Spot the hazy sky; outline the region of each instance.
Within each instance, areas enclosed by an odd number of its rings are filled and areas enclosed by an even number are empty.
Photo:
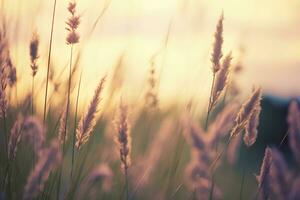
[[[242,45],[245,49],[243,60],[245,69],[239,78],[239,83],[248,93],[253,85],[261,85],[265,92],[284,96],[293,95],[300,95],[299,79],[300,69],[300,3],[296,0],[177,0],[113,0],[104,16],[97,26],[91,37],[87,41],[87,36],[95,20],[108,0],[78,0],[78,10],[82,17],[82,22],[79,29],[81,37],[81,42],[84,46],[81,68],[83,69],[83,83],[86,88],[84,98],[90,97],[98,81],[106,72],[110,73],[118,57],[124,52],[126,69],[126,82],[124,86],[124,93],[130,97],[136,98],[136,94],[143,90],[148,71],[150,57],[159,51],[157,59],[158,71],[162,71],[160,91],[160,97],[163,102],[170,100],[187,101],[191,96],[206,100],[211,80],[211,67],[210,60],[211,46],[216,23],[220,14],[223,10],[225,16],[224,29],[224,53],[232,51],[236,61],[239,56],[238,48]],[[22,77],[22,87],[30,87],[30,76],[28,50],[28,44],[32,31],[37,30],[40,35],[42,43],[40,69],[37,80],[44,77],[53,2],[38,0],[4,0],[3,9],[12,25],[10,31],[13,49],[12,53],[18,68],[18,75]],[[63,0],[57,0],[57,10],[54,37],[53,61],[55,65],[55,69],[59,70],[68,63],[69,49],[65,43],[65,22],[68,15],[66,8],[69,1]],[[170,33],[169,42],[166,50],[160,52],[169,26],[170,24]]]

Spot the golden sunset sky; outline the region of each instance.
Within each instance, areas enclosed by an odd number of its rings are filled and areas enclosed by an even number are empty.
[[[236,62],[239,56],[239,47],[246,49],[243,58],[244,70],[238,79],[239,83],[246,93],[250,91],[253,85],[262,86],[263,92],[283,96],[291,96],[300,95],[300,4],[299,0],[150,0],[113,0],[89,39],[89,33],[96,19],[107,3],[107,0],[78,0],[78,11],[82,16],[79,31],[81,38],[81,43],[75,47],[75,51],[83,44],[83,49],[80,67],[83,71],[82,83],[84,88],[81,102],[85,102],[92,94],[100,78],[106,73],[110,74],[119,56],[124,53],[125,73],[126,78],[123,88],[123,95],[130,99],[136,99],[140,97],[146,83],[147,73],[149,69],[149,60],[153,54],[159,52],[157,59],[157,69],[161,74],[159,97],[162,104],[172,101],[187,102],[191,97],[207,101],[212,75],[211,71],[210,56],[215,26],[222,10],[225,16],[224,27],[224,53],[232,51]],[[31,87],[28,48],[31,35],[35,29],[40,35],[41,43],[40,51],[41,59],[37,79],[42,80],[45,75],[53,0],[2,0],[1,8],[10,23],[9,30],[11,45],[13,49],[11,53],[17,67],[20,82],[19,90],[23,91]],[[57,0],[57,9],[54,33],[53,52],[52,59],[56,70],[63,68],[69,61],[69,48],[65,42],[66,31],[65,22],[68,16],[66,8],[68,4],[68,0]],[[161,52],[168,29],[170,24],[170,31],[169,41],[166,49]]]

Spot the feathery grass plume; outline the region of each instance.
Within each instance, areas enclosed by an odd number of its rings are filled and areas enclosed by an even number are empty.
[[[253,91],[251,96],[244,102],[235,120],[235,125],[231,132],[231,137],[233,137],[240,133],[246,126],[250,119],[250,118],[254,111],[258,106],[260,102],[261,98],[261,88],[258,88]]]
[[[59,142],[55,140],[53,140],[50,145],[49,148],[45,149],[42,150],[37,164],[36,165],[34,169],[28,177],[26,186],[25,186],[23,198],[25,200],[29,200],[33,199],[37,196],[39,192],[43,190],[44,184],[47,180],[51,171],[58,166],[61,162],[62,155],[61,154],[59,146]]]
[[[0,118],[2,118],[6,117],[7,103],[6,90],[8,81],[7,80],[7,76],[8,76],[6,68],[2,66],[0,69]]]
[[[300,178],[299,176],[293,181],[293,185],[292,185],[289,197],[290,200],[296,200],[300,199],[300,189],[299,191],[300,185]]]
[[[232,166],[235,165],[238,159],[240,154],[239,150],[241,146],[242,142],[242,135],[240,134],[239,133],[236,137],[232,138],[232,140],[230,144],[227,149],[227,159],[228,163]]]
[[[30,116],[25,118],[22,127],[23,132],[22,134],[25,138],[27,140],[33,145],[34,145],[34,149],[36,153],[37,154],[38,154],[42,151],[39,150],[42,150],[45,140],[45,132],[44,128],[42,124],[38,118],[33,116]]]
[[[219,98],[223,92],[225,87],[227,86],[230,69],[231,61],[232,60],[231,51],[224,59],[221,67],[216,74],[215,82],[214,85],[213,89],[210,103],[209,108],[212,109],[216,104]]]
[[[116,131],[117,132],[115,140],[118,146],[119,153],[121,162],[121,168],[126,172],[131,163],[131,156],[130,158],[131,150],[131,145],[130,126],[128,120],[128,106],[122,102],[122,99],[121,102],[119,106],[119,115],[115,123]]]
[[[39,55],[39,37],[37,33],[38,32],[34,32],[32,35],[32,36],[29,47],[30,53],[30,59],[31,63],[30,66],[32,70],[32,76],[34,77],[36,74],[38,70],[37,59],[38,61]]]
[[[150,60],[150,67],[148,81],[148,87],[147,91],[145,95],[145,102],[147,107],[152,108],[157,108],[158,104],[157,89],[157,81],[156,76],[155,63],[155,59],[156,55],[153,55]]]
[[[13,64],[10,56],[9,43],[6,32],[6,28],[5,23],[2,22],[0,29],[0,56],[1,76],[1,82],[5,81],[5,84],[9,84],[10,87],[13,87],[17,81],[16,70],[15,66]],[[1,86],[2,88],[4,87],[2,86]]]
[[[1,61],[1,67],[6,61],[6,59],[5,59],[7,55],[8,45],[8,41],[6,35],[6,28],[4,24],[2,22],[0,25],[0,54],[1,58],[0,63]]]
[[[214,74],[218,72],[220,69],[220,61],[223,55],[222,53],[223,37],[223,18],[224,20],[223,11],[222,13],[217,24],[215,34],[214,32],[214,36],[213,51],[211,57],[211,61],[213,64],[213,72]]]
[[[210,138],[210,142],[212,146],[215,146],[218,141],[223,137],[227,135],[233,127],[235,118],[238,110],[238,106],[236,103],[232,103],[228,105],[227,105],[217,116],[213,123],[210,125],[208,130]]]
[[[272,163],[270,173],[271,188],[272,194],[273,196],[269,197],[272,199],[288,199],[291,183],[291,175],[287,165],[281,153],[277,149],[273,148],[272,149]]]
[[[128,169],[131,163],[131,142],[130,129],[130,125],[128,121],[128,106],[122,102],[122,98],[119,107],[119,115],[115,124],[116,128],[116,138],[115,140],[118,146],[119,153],[121,164],[121,168],[123,171],[125,179],[125,186],[124,184],[125,191],[126,197],[125,195],[126,200],[130,199],[129,198],[129,194],[128,175]]]
[[[32,35],[32,36],[29,47],[30,57],[30,65],[32,72],[32,94],[31,111],[33,115],[34,113],[34,78],[38,70],[38,66],[37,61],[39,57],[39,51],[38,53],[39,43],[39,37],[37,33],[35,31]]]
[[[66,23],[67,26],[66,29],[69,32],[66,39],[67,44],[70,45],[75,44],[79,42],[79,35],[76,31],[80,23],[80,16],[77,16],[76,13],[76,2],[69,2],[68,8],[67,8],[71,15],[68,19]]]
[[[86,143],[91,135],[93,131],[94,127],[96,123],[96,113],[97,115],[99,105],[101,101],[101,96],[106,78],[106,76],[104,76],[101,80],[96,89],[92,100],[90,103],[87,113],[83,115],[80,121],[76,131],[76,140],[77,138],[76,145],[77,149],[80,149],[82,145]]]
[[[16,68],[13,64],[11,59],[9,55],[8,56],[7,61],[8,71],[9,71],[7,75],[8,83],[10,87],[12,87],[16,84],[17,80]]]
[[[209,116],[213,106],[216,102],[216,95],[214,87],[215,83],[216,75],[218,71],[219,71],[221,67],[220,65],[220,61],[223,55],[222,53],[223,35],[222,37],[223,31],[223,12],[222,12],[216,28],[216,33],[215,31],[214,38],[213,51],[211,59],[213,65],[212,69],[213,73],[213,77],[211,86],[209,99],[207,112],[205,124],[205,131],[206,131],[208,126]]]
[[[8,78],[9,72],[7,68],[8,64],[7,62],[8,60],[9,54],[8,45],[8,41],[6,36],[5,27],[3,24],[0,28],[0,118],[2,118],[6,117],[7,101],[6,94],[6,90],[8,82]]]
[[[247,147],[249,147],[253,145],[255,143],[257,136],[258,131],[257,130],[259,123],[259,118],[261,110],[261,107],[260,102],[258,102],[253,111],[247,124],[246,123],[245,134],[243,138],[243,139]]]
[[[67,105],[66,104],[61,115],[59,125],[58,136],[58,140],[63,144],[64,142],[67,138],[66,121],[67,111],[66,113],[67,109]]]
[[[298,105],[296,100],[293,100],[290,104],[289,108],[288,119],[287,119],[289,127],[289,144],[291,149],[293,153],[293,155],[299,166],[300,164],[300,114]]]
[[[10,160],[14,160],[16,156],[17,149],[18,143],[19,143],[21,139],[22,131],[23,117],[21,116],[19,116],[15,122],[11,130],[10,141],[9,139],[8,153],[8,157]]]
[[[259,176],[257,176],[258,184],[258,199],[263,200],[267,200],[269,199],[269,195],[271,191],[270,186],[271,185],[270,178],[270,170],[272,162],[272,151],[268,146],[265,150],[265,152],[263,160],[261,167]]]

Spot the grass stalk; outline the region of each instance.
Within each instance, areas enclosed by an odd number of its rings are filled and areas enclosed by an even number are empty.
[[[32,86],[31,90],[32,88],[32,92],[31,107],[31,113],[33,116],[34,112],[34,76],[32,76]]]
[[[125,199],[128,200],[129,200],[129,192],[128,177],[128,167],[125,167],[125,196],[126,194]]]
[[[72,68],[73,50],[73,44],[71,44],[70,53],[70,57],[69,74],[68,88],[67,99],[66,116],[65,122],[65,126],[64,131],[65,131],[64,135],[63,144],[63,158],[64,160],[65,148],[65,138],[67,130],[68,118],[69,115],[70,99],[72,75]],[[57,190],[57,199],[59,199],[60,190],[61,184],[62,174],[63,166],[63,162],[60,168]]]
[[[210,194],[210,199],[212,199],[215,185],[215,173],[213,173],[212,176],[212,182]],[[225,93],[223,97],[222,104],[222,108],[226,107],[225,106],[226,96],[227,90],[225,90]],[[216,144],[215,149],[217,153],[218,151],[218,141],[216,141]],[[207,117],[209,114],[208,112]],[[208,117],[207,118],[208,120]]]
[[[205,131],[207,130],[208,126],[208,124],[210,113],[212,109],[210,105],[211,103],[213,90],[214,88],[215,79],[215,75],[214,73],[211,87],[210,93],[207,112],[205,123]]]
[[[56,6],[57,0],[54,0],[52,16],[51,29],[50,33],[49,48],[47,64],[47,69],[46,82],[45,97],[44,101],[43,118],[43,123],[45,126],[46,114],[47,104],[48,86],[49,80],[50,64],[51,58],[52,46],[53,38],[54,26],[55,20]]]
[[[31,102],[31,113],[32,117],[34,114],[34,76],[32,76],[32,94],[31,99],[32,97]],[[35,153],[33,150],[33,169],[35,164],[36,159],[35,157]],[[35,147],[35,139],[34,137],[33,143],[34,149]]]
[[[73,133],[72,148],[72,152],[71,169],[71,180],[73,180],[73,174],[75,158],[75,147],[76,131],[77,120],[78,110],[79,98],[81,85],[82,75],[82,71],[81,71],[78,87],[77,95],[76,99],[76,103],[74,119],[74,126]]]
[[[206,132],[208,128],[208,124],[210,113],[212,109],[211,103],[212,99],[213,92],[215,80],[215,74],[214,72],[213,77],[211,88],[209,100],[209,104],[208,106],[206,119],[205,124],[205,130]],[[212,175],[212,183],[210,192],[209,197],[210,200],[212,200],[213,196],[214,188],[214,172]]]

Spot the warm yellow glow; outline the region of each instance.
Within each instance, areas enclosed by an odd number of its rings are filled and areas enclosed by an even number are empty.
[[[83,69],[83,78],[82,82],[84,86],[82,103],[92,95],[98,81],[105,73],[111,73],[114,65],[120,54],[125,53],[126,75],[126,83],[123,89],[124,95],[131,99],[140,98],[147,75],[150,57],[162,48],[164,39],[170,23],[171,27],[169,42],[166,50],[160,52],[157,62],[159,72],[163,66],[159,94],[161,102],[172,101],[186,102],[192,97],[206,101],[211,79],[210,56],[212,37],[217,19],[223,9],[225,17],[224,29],[225,45],[224,52],[233,51],[233,56],[238,55],[238,48],[241,44],[246,50],[244,59],[245,69],[239,80],[242,87],[249,91],[253,84],[262,86],[264,91],[284,95],[299,95],[299,69],[300,3],[296,0],[285,1],[281,0],[204,0],[200,1],[196,0],[113,0],[106,13],[89,39],[88,35],[94,22],[106,3],[104,0],[80,0],[77,7],[82,15],[82,23],[79,29],[82,43],[74,48],[83,47],[80,69]],[[52,7],[53,1],[29,0],[24,1],[16,0],[4,0],[3,9],[6,15],[13,25],[10,29],[10,37],[13,49],[12,53],[18,69],[18,76],[22,78],[19,90],[24,91],[30,87],[29,57],[23,55],[28,55],[28,44],[32,31],[36,29],[41,36],[41,54],[40,69],[37,76],[38,81],[42,81],[45,75]],[[58,0],[54,34],[53,53],[52,57],[55,69],[59,71],[68,63],[69,55],[69,49],[65,42],[65,21],[68,15],[66,11],[68,0]]]

